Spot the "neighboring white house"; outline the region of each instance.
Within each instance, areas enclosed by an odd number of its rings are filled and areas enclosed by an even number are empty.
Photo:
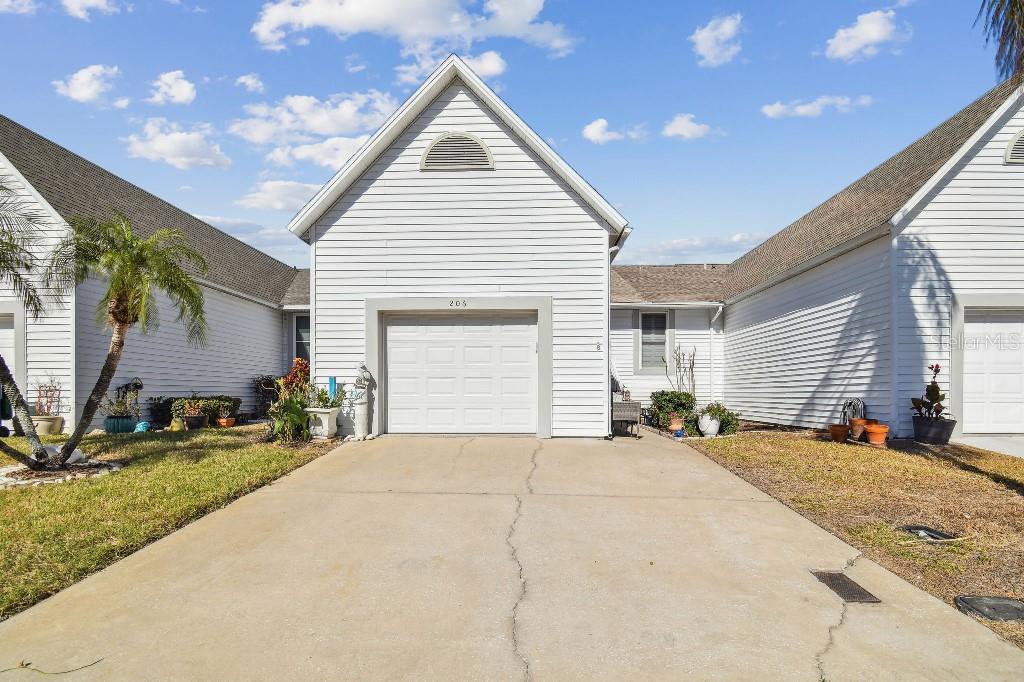
[[[147,338],[133,333],[115,385],[138,375],[147,386],[144,394],[227,393],[252,400],[251,376],[284,371],[294,356],[310,357],[316,383],[351,382],[364,362],[374,379],[373,430],[379,433],[526,433],[544,436],[606,436],[613,382],[644,402],[654,390],[692,389],[699,403],[721,400],[750,420],[820,428],[838,419],[844,399],[864,399],[869,415],[892,424],[894,435],[910,435],[910,398],[921,395],[930,363],[940,362],[949,405],[965,433],[1024,433],[1024,101],[1018,83],[1005,82],[732,264],[611,266],[630,231],[625,220],[459,59],[447,59],[289,223],[290,230],[310,244],[311,270],[294,270],[0,116],[0,180],[51,217],[45,249],[76,214],[103,218],[120,209],[144,234],[158,227],[179,227],[212,264],[205,281],[212,342],[201,352],[186,346],[181,328],[169,320]],[[69,412],[84,400],[99,368],[109,335],[93,321],[99,283],[86,283],[39,321],[28,320],[12,299],[0,302],[0,349],[31,396],[34,384],[52,375],[62,379],[71,393]]]
[[[250,380],[256,375],[281,373],[301,347],[292,340],[296,316],[308,315],[308,304],[294,305],[294,299],[308,298],[308,275],[249,246],[0,115],[0,183],[27,208],[34,209],[48,217],[38,251],[45,254],[68,230],[68,222],[77,216],[108,220],[117,210],[129,217],[138,234],[147,235],[161,227],[179,228],[208,261],[209,271],[202,281],[209,327],[207,347],[199,349],[187,345],[183,327],[175,322],[172,305],[163,298],[158,299],[164,322],[144,337],[137,329],[130,332],[112,389],[139,377],[144,384],[141,401],[158,395],[229,394],[243,398],[243,409],[252,409],[255,396]],[[97,323],[97,304],[103,293],[103,284],[92,279],[55,301],[38,321],[27,317],[12,296],[0,297],[0,349],[32,406],[37,384],[56,379],[64,388],[63,414],[73,423],[95,382],[106,356],[110,333]]]

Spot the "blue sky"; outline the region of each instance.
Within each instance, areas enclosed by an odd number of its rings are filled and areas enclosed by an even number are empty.
[[[995,85],[991,49],[973,23],[978,3],[943,0],[792,0],[787,2],[498,0],[272,0],[265,2],[190,0],[0,0],[0,31],[9,55],[0,100],[2,113],[179,206],[292,264],[305,265],[309,250],[284,229],[293,212],[450,50],[466,56],[511,106],[629,219],[635,233],[617,262],[727,262],[792,221]]]

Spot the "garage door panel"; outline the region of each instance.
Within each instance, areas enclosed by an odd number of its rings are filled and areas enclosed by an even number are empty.
[[[424,433],[535,433],[537,426],[537,400],[536,315],[532,313],[482,313],[399,315],[385,317],[387,429],[392,432]]]
[[[969,310],[965,313],[963,359],[963,430],[969,433],[1024,433],[1024,347],[1021,342],[1024,337],[1024,310]]]

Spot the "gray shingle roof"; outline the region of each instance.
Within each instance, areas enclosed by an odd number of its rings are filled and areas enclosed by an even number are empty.
[[[284,294],[281,301],[282,305],[286,306],[301,305],[309,305],[310,301],[310,269],[297,269],[290,285]]]
[[[184,232],[191,246],[204,255],[208,265],[207,281],[275,304],[280,302],[296,277],[294,268],[252,247],[9,119],[0,114],[0,150],[66,221],[76,216],[107,220],[117,210],[129,218],[138,234],[148,235],[161,228],[174,228]]]
[[[738,259],[730,266],[727,297],[742,293],[814,258],[886,224],[931,178],[1006,100],[1021,81],[1017,78],[998,85],[974,102],[831,198]]]
[[[660,303],[690,301],[722,301],[727,279],[730,271],[729,266],[718,264],[682,264],[678,265],[631,265],[611,266],[611,294],[613,303]]]

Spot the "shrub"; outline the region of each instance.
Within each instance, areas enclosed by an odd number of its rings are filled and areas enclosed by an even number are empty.
[[[342,407],[345,395],[345,391],[338,387],[333,398],[330,395],[328,389],[320,387],[312,387],[309,393],[307,401],[307,406],[313,408],[320,408],[324,409]]]
[[[295,390],[288,390],[284,385],[286,378],[279,379],[279,398],[271,405],[268,415],[271,420],[271,434],[275,439],[292,442],[310,440],[309,421],[309,416],[306,412],[308,392],[302,392]]]
[[[169,412],[171,416],[178,418],[186,416],[198,416],[205,413],[211,421],[216,420],[225,411],[231,416],[237,415],[242,399],[224,395],[210,396],[200,396],[194,395],[189,397],[171,398],[160,397],[158,402],[150,401],[150,410],[156,421],[156,412],[164,410],[163,405],[169,402],[170,406]],[[185,410],[198,411],[196,415],[190,414]],[[166,422],[162,421],[159,423],[169,423],[169,417]]]
[[[688,432],[691,427],[691,422],[695,423],[693,415],[695,404],[695,398],[691,393],[679,391],[656,391],[651,394],[651,410],[658,428],[667,429],[671,413],[676,413],[684,418]]]
[[[714,402],[705,406],[698,411],[696,415],[697,418],[705,414],[709,415],[713,418],[718,419],[720,423],[719,433],[726,436],[737,432],[739,424],[739,414],[730,410],[720,402]]]

